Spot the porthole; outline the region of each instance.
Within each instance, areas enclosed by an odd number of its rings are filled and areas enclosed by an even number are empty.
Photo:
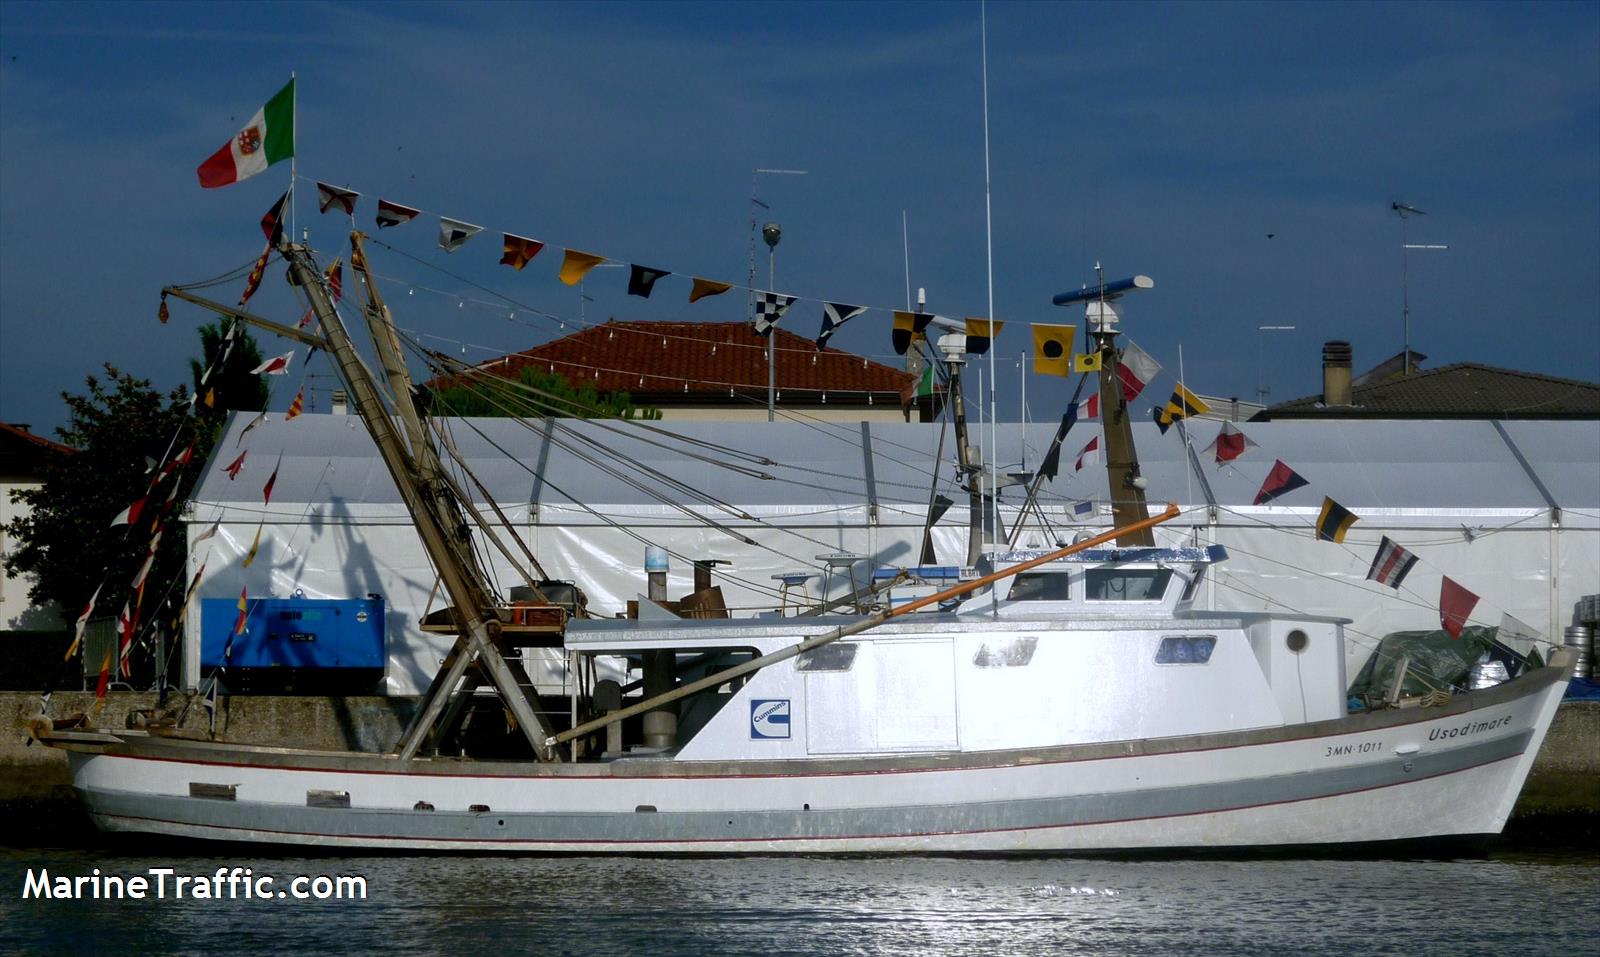
[[[1309,643],[1309,638],[1306,632],[1300,629],[1294,629],[1289,632],[1286,637],[1286,646],[1292,653],[1299,654],[1303,652],[1307,647]]]

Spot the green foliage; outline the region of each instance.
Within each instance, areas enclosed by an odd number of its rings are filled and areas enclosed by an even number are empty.
[[[250,373],[264,361],[261,351],[253,336],[241,326],[226,365],[214,371],[204,386],[200,383],[206,369],[214,364],[221,350],[227,327],[222,320],[198,327],[202,348],[202,358],[189,360],[192,391],[203,399],[209,390],[215,389],[215,402],[209,406],[202,402],[196,405],[196,415],[213,443],[219,435],[229,410],[256,412],[265,409],[270,396],[270,390],[262,376]]]
[[[129,584],[141,564],[172,479],[152,493],[139,522],[110,528],[112,519],[145,493],[151,479],[149,463],[181,450],[189,435],[187,390],[180,386],[165,397],[147,381],[135,378],[106,363],[104,376],[88,376],[85,395],[63,394],[70,416],[68,424],[57,431],[61,441],[78,452],[47,466],[41,488],[16,493],[14,497],[31,507],[31,514],[13,520],[6,530],[16,545],[4,563],[8,573],[31,573],[36,579],[29,596],[36,603],[56,602],[69,619],[75,617],[99,584],[106,580],[96,606],[100,614],[114,614],[130,596]],[[164,535],[147,586],[164,587],[168,579],[183,574],[183,535]],[[204,450],[196,449],[194,461],[203,461]]]
[[[474,384],[458,384],[440,390],[431,397],[430,413],[436,415],[487,417],[544,416],[657,420],[661,418],[660,409],[633,405],[628,392],[600,392],[588,381],[575,388],[562,374],[526,367],[521,370],[515,385],[488,376]]]
[[[129,584],[140,567],[174,481],[182,484],[172,508],[180,506],[217,439],[227,410],[257,411],[266,407],[268,388],[250,371],[262,362],[258,345],[242,328],[225,368],[213,373],[204,388],[217,390],[213,408],[196,402],[194,419],[189,417],[190,393],[181,385],[164,397],[149,381],[135,378],[106,363],[103,376],[88,376],[84,394],[62,393],[70,414],[68,424],[56,431],[60,440],[78,453],[47,465],[41,488],[16,493],[16,498],[31,507],[31,514],[15,519],[6,529],[15,546],[3,564],[8,572],[35,576],[30,598],[35,604],[57,603],[69,619],[77,615],[101,581],[105,583],[97,602],[96,615],[114,615],[131,596]],[[147,577],[143,619],[149,620],[172,588],[180,599],[186,580],[184,535],[172,524],[159,542],[157,559]],[[177,470],[151,493],[138,523],[110,527],[111,520],[150,489],[153,464],[180,453],[192,439],[194,446],[188,468]],[[220,352],[225,327],[216,323],[199,328],[204,359],[190,362],[194,385]]]

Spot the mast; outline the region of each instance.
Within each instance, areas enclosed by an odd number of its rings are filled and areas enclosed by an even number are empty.
[[[962,350],[952,350],[944,356],[949,376],[949,399],[954,425],[958,470],[969,493],[969,530],[966,566],[975,566],[981,554],[987,525],[982,476],[983,466],[970,442],[962,378],[962,373],[966,360]]]
[[[493,683],[538,757],[556,761],[555,753],[543,743],[552,731],[498,648],[501,631],[495,598],[471,550],[469,528],[412,404],[408,375],[390,359],[398,350],[391,323],[366,269],[359,231],[352,234],[352,266],[360,270],[369,292],[368,321],[391,384],[396,385],[395,405],[415,441],[409,452],[399,439],[375,381],[364,366],[325,290],[305,245],[286,243],[282,250],[296,285],[304,289],[357,410],[397,486],[452,604],[460,634],[394,751],[402,760],[414,757],[443,714],[446,704],[470,666],[476,664]]]
[[[1132,435],[1131,423],[1119,376],[1121,353],[1116,344],[1118,314],[1114,303],[1122,295],[1133,290],[1154,288],[1153,279],[1140,275],[1106,284],[1102,272],[1098,290],[1086,289],[1053,297],[1053,304],[1062,306],[1084,301],[1100,363],[1099,392],[1113,525],[1119,527],[1132,526],[1150,517],[1144,492],[1146,481],[1141,474]],[[1124,547],[1154,546],[1154,537],[1147,526],[1117,537],[1117,545]]]

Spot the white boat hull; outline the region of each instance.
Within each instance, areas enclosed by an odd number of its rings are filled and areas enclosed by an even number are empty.
[[[1389,711],[1286,728],[1057,748],[822,760],[706,762],[638,759],[587,765],[510,764],[449,758],[402,762],[381,756],[311,752],[167,739],[135,733],[56,733],[49,742],[70,750],[75,787],[101,829],[202,839],[345,848],[553,853],[831,853],[1064,852],[1336,844],[1498,833],[1504,825],[1565,688],[1563,667],[1547,667],[1497,688],[1457,697],[1445,707]]]

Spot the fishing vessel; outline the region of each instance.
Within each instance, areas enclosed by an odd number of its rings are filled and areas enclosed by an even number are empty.
[[[112,731],[42,718],[30,725],[36,739],[69,753],[74,788],[101,829],[202,839],[341,848],[621,854],[1058,852],[1330,845],[1497,833],[1504,825],[1563,694],[1568,663],[1563,652],[1495,687],[1414,697],[1348,700],[1344,618],[1209,611],[1196,605],[1204,575],[1228,556],[1221,546],[1158,548],[1152,530],[1179,510],[1149,515],[1118,371],[1117,297],[1151,284],[1142,276],[1057,300],[1086,303],[1094,329],[1114,528],[1052,549],[1010,549],[983,523],[1001,483],[974,461],[961,407],[962,334],[953,330],[938,341],[950,368],[960,473],[972,499],[973,533],[956,583],[866,613],[760,618],[680,618],[645,600],[632,619],[581,618],[582,603],[534,591],[534,601],[512,605],[494,592],[474,550],[476,512],[443,463],[451,450],[415,406],[398,339],[355,233],[352,260],[367,296],[363,312],[384,375],[366,371],[307,247],[287,241],[279,249],[321,326],[314,336],[169,288],[168,292],[327,350],[404,500],[450,604],[436,624],[458,635],[402,736],[388,753],[332,752],[232,743],[165,727]],[[524,664],[551,652],[586,676],[597,662],[626,662],[622,677],[581,681],[563,701],[542,694]],[[498,713],[518,733],[516,754],[475,754],[461,734],[465,721]]]

